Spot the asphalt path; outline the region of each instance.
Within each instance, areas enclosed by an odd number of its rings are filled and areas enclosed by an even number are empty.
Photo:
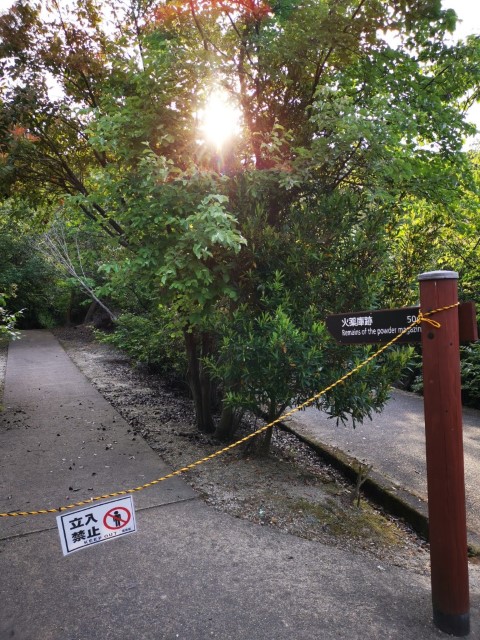
[[[336,420],[329,418],[326,413],[310,408],[296,414],[292,422],[296,431],[316,441],[343,452],[362,462],[373,465],[373,470],[384,477],[386,486],[394,490],[403,489],[427,503],[427,486],[425,452],[425,427],[423,407],[423,398],[411,393],[398,390],[393,390],[391,399],[381,413],[374,413],[371,421],[368,419],[354,429],[351,422],[337,424]],[[480,411],[464,408],[463,413],[463,421],[467,527],[480,537]]]
[[[434,640],[445,636],[433,626],[429,578],[355,553],[339,550],[228,516],[209,507],[178,477],[134,494],[138,532],[63,555],[55,514],[0,518],[0,640],[207,640],[377,640]],[[142,439],[134,437],[122,417],[110,406],[73,364],[49,332],[31,331],[10,346],[5,380],[4,411],[0,413],[0,512],[53,508],[104,493],[134,487],[166,473],[167,467]],[[472,565],[470,573],[472,639],[480,637],[480,571]]]

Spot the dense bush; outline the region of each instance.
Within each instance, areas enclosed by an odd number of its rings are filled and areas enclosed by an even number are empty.
[[[462,403],[465,405],[473,408],[480,409],[480,341],[476,343],[466,346],[460,348],[460,352]],[[412,368],[412,376],[413,382],[405,388],[411,391],[422,394],[423,392],[422,361],[420,354],[415,359]]]
[[[298,405],[306,401],[364,360],[370,352],[363,347],[353,348],[335,344],[313,306],[304,309],[301,313],[296,308],[283,284],[283,277],[277,273],[273,282],[268,283],[261,298],[261,310],[255,311],[247,305],[240,306],[222,327],[216,360],[207,358],[207,364],[214,380],[219,383],[224,399],[224,405],[233,409],[251,410],[258,415],[265,414],[269,421],[276,419],[290,406]],[[412,349],[397,349],[371,362],[351,378],[319,398],[315,404],[343,422],[350,415],[354,425],[382,408],[388,397],[390,386],[400,375],[410,358]]]
[[[8,295],[0,292],[0,345],[9,338],[14,338],[17,334],[15,330],[15,326],[21,313],[20,311],[15,314],[10,313],[7,307]]]
[[[161,309],[154,315],[136,315],[132,313],[122,314],[117,320],[114,332],[110,333],[97,332],[97,336],[102,342],[114,345],[127,353],[136,363],[145,364],[154,370],[171,374],[179,377],[184,374],[186,368],[182,335],[174,325],[171,317],[166,309]]]
[[[480,342],[461,348],[461,365],[462,387],[462,401],[468,406],[480,409]]]
[[[478,264],[478,202],[469,161],[461,150],[462,138],[474,129],[464,121],[464,111],[478,85],[480,43],[475,37],[453,46],[445,37],[455,27],[455,12],[441,9],[439,0],[365,3],[357,0],[259,3],[227,3],[179,2],[138,4],[138,11],[124,11],[119,0],[105,0],[118,21],[102,21],[99,2],[81,1],[65,16],[57,5],[44,0],[28,11],[18,2],[0,23],[6,85],[0,125],[0,214],[21,219],[27,228],[47,229],[51,239],[70,250],[77,274],[98,295],[108,296],[125,315],[109,340],[152,367],[186,369],[199,430],[213,432],[216,384],[220,385],[228,409],[268,404],[272,415],[327,379],[339,377],[370,350],[331,347],[322,329],[326,314],[407,303],[415,274],[435,263],[455,266],[454,255]],[[335,416],[359,419],[384,403],[388,384],[406,350],[378,361],[325,399]],[[217,84],[242,112],[238,130],[221,149],[201,135],[201,117]],[[54,284],[42,289],[26,277],[27,294],[39,295],[38,304],[21,304],[36,313],[35,322],[47,325],[53,312],[48,297]],[[284,294],[278,303],[264,298],[278,272]],[[59,97],[51,99],[45,79],[48,75],[60,86]],[[65,222],[66,235],[49,225],[55,217]],[[393,31],[400,34],[394,47],[383,34]],[[58,38],[58,24],[71,38]],[[479,283],[475,268],[469,289]],[[185,349],[183,364],[179,354],[182,337]],[[80,229],[89,240],[76,242]]]
[[[51,328],[57,324],[65,322],[66,315],[70,305],[71,291],[70,284],[62,278],[52,264],[48,262],[44,256],[35,250],[35,241],[33,237],[20,236],[12,233],[2,232],[0,239],[0,291],[6,291],[10,293],[9,308],[12,313],[22,312],[18,319],[18,328],[24,329],[39,328]]]

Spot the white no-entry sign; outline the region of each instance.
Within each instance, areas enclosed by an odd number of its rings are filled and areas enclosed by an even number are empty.
[[[57,522],[62,546],[63,554],[66,555],[94,544],[117,538],[136,531],[136,523],[132,496],[121,497],[93,506],[89,506],[81,509],[57,516]]]

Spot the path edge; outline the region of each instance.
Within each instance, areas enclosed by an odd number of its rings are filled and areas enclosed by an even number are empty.
[[[393,488],[391,481],[381,474],[372,470],[362,486],[363,493],[376,504],[392,515],[400,518],[410,525],[419,536],[428,541],[429,536],[428,513],[428,505],[426,501],[402,488]],[[277,425],[294,435],[312,449],[324,460],[342,473],[352,483],[356,483],[357,473],[354,467],[360,463],[358,459],[347,454],[337,447],[334,447],[302,433],[300,426],[293,418],[287,422],[282,422]],[[480,535],[470,530],[467,532],[468,542],[468,555],[472,557],[480,557]]]

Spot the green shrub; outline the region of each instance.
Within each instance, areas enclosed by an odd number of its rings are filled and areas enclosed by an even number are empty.
[[[121,315],[117,320],[114,332],[107,334],[97,332],[97,336],[102,342],[114,345],[126,353],[137,363],[145,364],[154,370],[172,374],[179,376],[185,373],[186,366],[182,333],[175,325],[174,320],[168,310],[162,307],[155,315],[151,314],[143,316],[127,313]]]
[[[227,406],[252,410],[256,413],[266,411],[269,420],[276,419],[287,407],[300,404],[356,366],[374,351],[368,347],[355,348],[336,345],[327,332],[324,322],[319,321],[314,307],[305,308],[302,313],[296,313],[280,274],[276,274],[262,298],[263,311],[253,310],[246,305],[240,306],[223,328],[217,360],[209,359],[208,365],[215,380],[219,382]],[[354,422],[361,422],[374,411],[380,411],[387,400],[391,383],[397,379],[411,357],[411,349],[400,348],[383,355],[371,362],[350,378],[321,397],[315,404],[343,422],[350,416]]]
[[[479,342],[460,348],[460,354],[462,403],[467,406],[478,409],[480,409],[480,342]],[[413,382],[408,389],[416,393],[423,394],[422,360],[420,353],[415,362],[415,376]]]
[[[465,405],[480,409],[480,341],[471,345],[461,348],[461,366],[462,388],[462,400]]]
[[[0,292],[0,347],[5,345],[9,338],[16,338],[18,334],[15,330],[15,325],[22,312],[18,311],[15,313],[11,313],[7,310],[6,306],[9,295]]]
[[[0,290],[10,292],[9,309],[11,313],[16,314],[21,311],[17,319],[17,326],[22,329],[43,328],[50,328],[64,322],[69,304],[71,287],[48,260],[39,252],[35,249],[37,240],[36,236],[22,236],[7,230],[2,230],[0,237]]]

